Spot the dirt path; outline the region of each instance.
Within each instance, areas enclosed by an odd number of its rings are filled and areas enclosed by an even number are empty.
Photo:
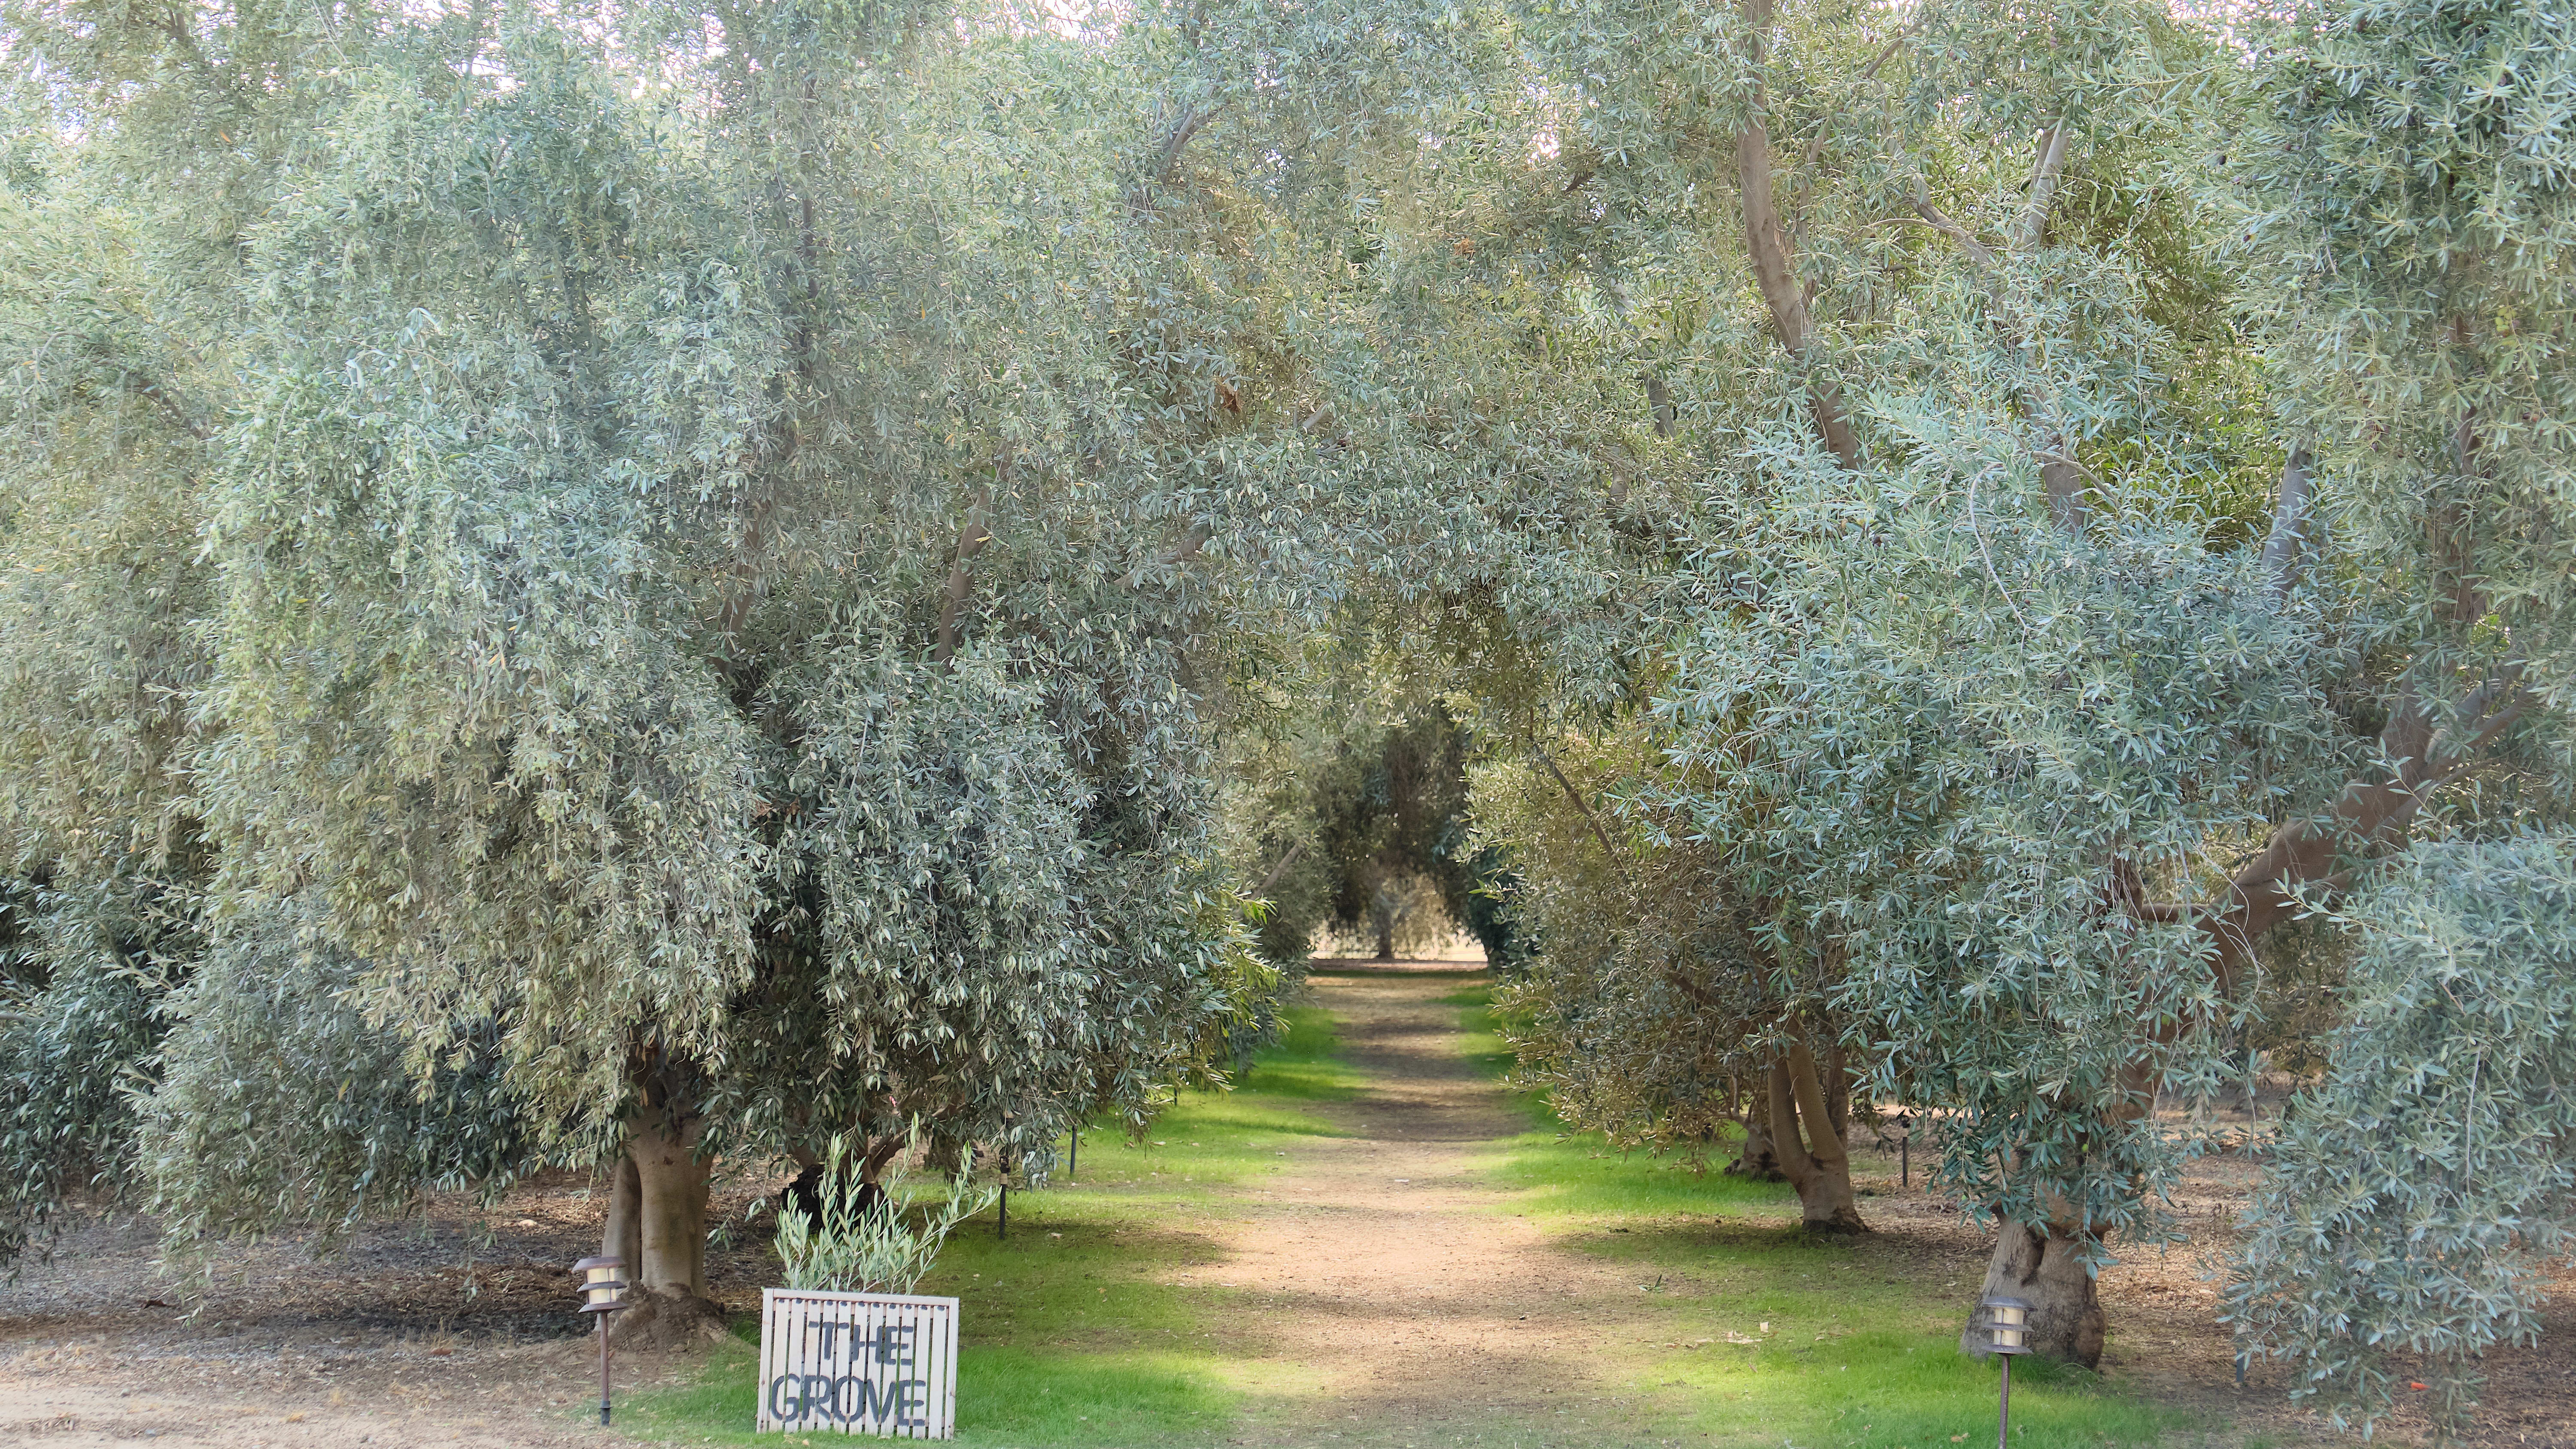
[[[1251,1438],[1311,1441],[1319,1415],[1347,1426],[1346,1437],[1406,1442],[1420,1429],[1451,1439],[1464,1423],[1535,1425],[1617,1417],[1619,1393],[1603,1377],[1602,1340],[1621,1337],[1639,1298],[1631,1271],[1549,1245],[1537,1228],[1508,1211],[1506,1192],[1479,1171],[1493,1142],[1527,1129],[1503,1094],[1459,1052],[1459,1009],[1440,1000],[1479,977],[1443,964],[1320,971],[1312,983],[1318,1003],[1333,1012],[1345,1055],[1369,1077],[1366,1096],[1331,1109],[1355,1135],[1307,1148],[1237,1221],[1214,1230],[1227,1256],[1179,1280],[1249,1289],[1264,1307],[1265,1359],[1310,1390],[1302,1405],[1255,1413]]]

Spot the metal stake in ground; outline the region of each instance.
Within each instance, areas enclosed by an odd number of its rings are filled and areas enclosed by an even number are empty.
[[[2026,1341],[2027,1319],[2030,1303],[2016,1298],[1995,1296],[1983,1299],[1981,1305],[1988,1313],[1987,1330],[1990,1336],[1992,1352],[2001,1359],[1998,1449],[2006,1449],[2009,1427],[2010,1364],[2013,1357],[2029,1351]]]
[[[623,1265],[621,1257],[597,1256],[584,1259],[574,1265],[576,1272],[584,1276],[579,1290],[586,1298],[580,1312],[597,1316],[600,1351],[600,1425],[605,1428],[611,1421],[611,1354],[609,1336],[610,1316],[628,1306],[624,1298],[626,1283],[618,1277]]]

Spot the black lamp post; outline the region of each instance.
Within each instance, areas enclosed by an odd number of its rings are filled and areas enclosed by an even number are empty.
[[[619,1276],[624,1262],[617,1256],[597,1256],[584,1259],[574,1265],[575,1271],[583,1275],[579,1290],[585,1298],[580,1312],[597,1316],[600,1347],[601,1398],[599,1408],[600,1424],[607,1427],[611,1420],[609,1315],[628,1306],[624,1296],[627,1285]]]
[[[2013,1357],[2029,1352],[2026,1335],[2030,1305],[2027,1301],[2005,1296],[1988,1296],[1980,1302],[1988,1315],[1987,1327],[1992,1352],[2001,1359],[1998,1449],[2006,1449],[2009,1427],[2010,1365]]]

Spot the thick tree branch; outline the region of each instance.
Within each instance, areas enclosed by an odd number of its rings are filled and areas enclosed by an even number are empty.
[[[1758,83],[1750,100],[1751,113],[1737,139],[1737,158],[1745,238],[1757,281],[1781,343],[1801,366],[1813,367],[1814,327],[1774,197],[1769,135],[1761,117],[1765,102],[1763,88]],[[1812,419],[1820,439],[1847,470],[1860,467],[1859,447],[1847,419],[1839,386],[1812,376],[1806,383]],[[1757,66],[1761,63],[1772,12],[1771,0],[1742,0],[1749,58]]]
[[[2062,121],[2042,134],[2037,155],[2026,191],[2023,213],[2012,247],[2015,252],[2025,254],[2036,250],[2043,240],[2056,186],[2062,169],[2071,128]]]
[[[1799,1085],[1788,1053],[1774,1059],[1767,1074],[1772,1146],[1782,1172],[1802,1197],[1811,1190],[1820,1170],[1799,1132]]]
[[[2253,859],[2234,873],[2217,908],[2197,918],[2213,940],[2220,985],[2231,993],[2256,941],[2296,911],[2299,888],[2313,884],[2340,888],[2339,862],[2376,852],[2405,838],[2414,817],[2434,792],[2476,765],[2481,755],[2537,702],[2523,684],[2523,665],[2513,661],[2461,696],[2440,719],[2411,680],[2399,692],[2379,739],[2387,767],[2347,783],[2328,813],[2285,823]],[[2457,502],[2428,508],[2428,552],[2451,573],[2447,585],[2449,622],[2463,638],[2488,614],[2491,603],[2469,564],[2468,517]],[[2295,541],[2307,509],[2306,453],[2293,447],[2265,556],[2268,565],[2284,535]],[[2484,474],[2473,413],[2463,413],[2452,440],[2460,475],[2473,478]],[[2454,337],[2461,335],[2466,323],[2453,320]],[[2294,555],[2294,542],[2281,544],[2286,557]]]
[[[2315,884],[2338,889],[2344,880],[2335,865],[2344,858],[2375,853],[2403,839],[2414,817],[2435,792],[2478,763],[2479,755],[2527,712],[2534,700],[2519,685],[2517,668],[2464,699],[2459,711],[2472,721],[2454,742],[2413,688],[2402,691],[2380,740],[2391,768],[2348,782],[2328,813],[2282,825],[2257,855],[2232,875],[2226,892],[2214,907],[2193,913],[2193,921],[2211,937],[2221,988],[2232,994],[2257,940],[2297,912],[2300,888]]]
[[[2309,455],[2303,445],[2293,445],[2285,461],[2272,521],[2260,560],[2271,598],[2276,606],[2284,601],[2296,582],[2302,565],[2310,503]]]
[[[1790,1042],[1786,1059],[1799,1116],[1806,1126],[1804,1149],[1816,1168],[1829,1172],[1847,1168],[1847,1151],[1834,1126],[1833,1116],[1815,1057],[1809,1046],[1803,1024],[1798,1024]]]
[[[971,594],[972,580],[968,564],[992,539],[985,522],[992,495],[989,487],[979,486],[971,497],[955,550],[938,624],[934,661],[944,666],[951,663],[959,641],[959,615]]]

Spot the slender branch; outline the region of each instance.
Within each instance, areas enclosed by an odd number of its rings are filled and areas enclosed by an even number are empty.
[[[2013,248],[2016,253],[2026,253],[2036,249],[2043,239],[2054,192],[2063,164],[2071,129],[2063,120],[2044,133],[2028,186],[2023,214]]]
[[[2475,753],[2482,750],[2527,713],[2534,700],[2527,692],[2517,689],[2508,705],[2485,716],[2458,748],[2457,754],[2462,757],[2462,768],[2474,761]],[[2459,771],[2455,767],[2439,778],[2446,781]]]
[[[1532,752],[1548,771],[1581,815],[1613,865],[1619,862],[1619,854],[1590,806],[1543,747],[1533,742]]]
[[[201,442],[212,438],[213,430],[199,423],[157,382],[145,381],[132,388],[136,394],[160,407],[175,425]]]
[[[754,483],[750,510],[731,568],[732,584],[718,613],[718,634],[729,654],[768,585],[761,565],[768,553],[778,494],[775,480],[764,476]]]
[[[1918,178],[1912,200],[1913,210],[1926,224],[1957,241],[1981,269],[1991,271],[1996,261],[1992,250],[1976,238],[1969,229],[1937,208],[1930,200],[1926,189]]]
[[[1851,83],[1857,85],[1868,82],[1923,25],[1928,16],[1919,10],[1916,18],[1901,29],[1854,76]],[[1810,142],[1802,160],[1801,173],[1811,170],[1820,159],[1829,138],[1829,132],[1820,131]]]
[[[1886,62],[1896,54],[1906,40],[1910,39],[1922,26],[1928,12],[1919,12],[1916,19],[1897,33],[1854,77],[1854,83],[1865,82],[1873,78]]]
[[[1258,885],[1249,894],[1256,898],[1266,898],[1269,891],[1307,848],[1309,840],[1300,839],[1269,870]]]
[[[1206,109],[1186,108],[1167,130],[1157,149],[1155,160],[1128,190],[1125,202],[1131,215],[1141,216],[1149,209],[1152,189],[1169,181],[1186,146],[1205,125],[1225,109],[1224,103]]]
[[[1168,132],[1152,175],[1157,182],[1168,180],[1181,154],[1191,139],[1222,110],[1223,105],[1201,110],[1189,110]]]
[[[1149,563],[1137,565],[1123,581],[1124,586],[1132,590],[1140,586],[1149,569],[1167,567],[1194,559],[1213,535],[1212,523],[1202,520],[1193,523],[1180,540],[1158,554]]]

